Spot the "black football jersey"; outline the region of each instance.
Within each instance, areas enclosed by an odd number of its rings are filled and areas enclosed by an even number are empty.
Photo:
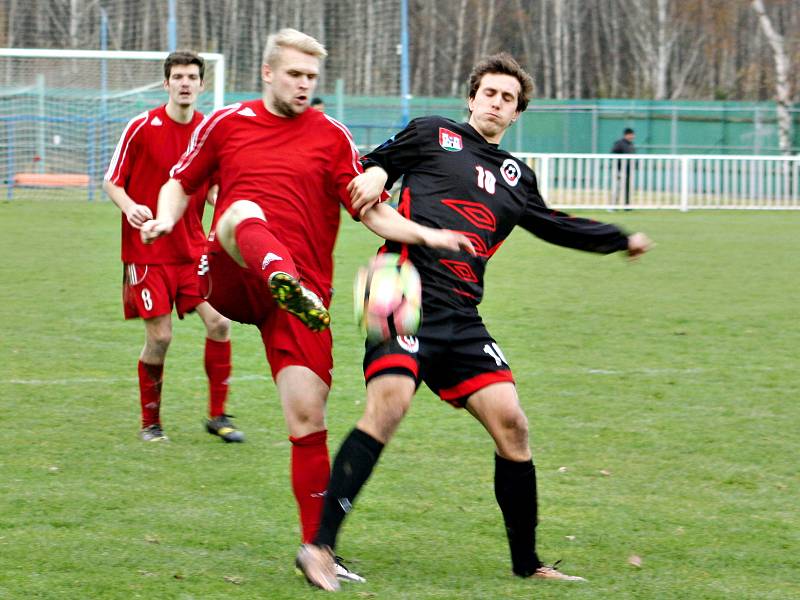
[[[377,164],[388,173],[387,189],[402,176],[403,180],[398,212],[416,223],[434,228],[450,229],[461,232],[471,240],[477,252],[474,257],[465,252],[454,252],[387,242],[382,250],[406,254],[421,274],[423,290],[423,305],[429,309],[437,306],[472,312],[482,299],[484,274],[487,262],[517,225],[552,244],[601,253],[609,253],[627,248],[627,235],[615,226],[572,216],[548,208],[540,195],[535,174],[528,166],[494,144],[488,143],[469,123],[459,123],[440,117],[426,117],[413,120],[404,130],[362,158],[364,168]]]

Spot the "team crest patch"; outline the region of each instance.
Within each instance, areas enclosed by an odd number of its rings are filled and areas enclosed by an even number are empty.
[[[501,169],[501,175],[507,184],[513,187],[517,185],[521,176],[521,170],[518,164],[512,159],[506,159],[503,163]]]
[[[451,152],[457,152],[463,150],[463,144],[461,135],[453,132],[445,128],[439,128],[439,144],[444,149]]]
[[[419,348],[419,341],[417,337],[413,336],[397,336],[396,339],[399,345],[409,353],[414,353],[418,352]]]

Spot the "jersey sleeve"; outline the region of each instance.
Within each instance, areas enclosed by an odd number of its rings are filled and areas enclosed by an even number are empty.
[[[535,175],[528,191],[526,206],[518,225],[545,241],[558,245],[580,250],[605,254],[627,249],[628,245],[628,234],[616,226],[570,215],[547,207],[539,192]]]
[[[388,178],[386,185],[387,189],[391,188],[398,179],[422,161],[421,149],[425,146],[420,139],[420,127],[421,123],[418,118],[409,123],[407,127],[385,142],[364,156],[361,161],[365,170],[372,166],[379,166],[387,172]]]
[[[104,179],[117,186],[125,188],[127,184],[139,150],[139,142],[141,135],[137,136],[147,122],[148,113],[141,113],[128,122],[118,142],[106,173]]]
[[[206,117],[195,129],[185,152],[170,171],[170,177],[178,181],[187,195],[191,196],[207,184],[209,178],[217,169],[216,138],[219,133],[220,122],[231,112],[223,108]]]
[[[329,176],[335,195],[339,201],[353,218],[357,219],[357,213],[352,206],[349,192],[347,188],[353,178],[362,173],[363,169],[359,159],[359,153],[349,130],[342,124],[332,118],[328,118],[335,128],[334,134],[337,140],[335,155],[330,158],[331,163]]]

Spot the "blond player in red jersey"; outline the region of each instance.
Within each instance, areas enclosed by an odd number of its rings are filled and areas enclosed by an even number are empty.
[[[160,193],[157,219],[143,225],[142,238],[150,241],[174,229],[190,197],[213,171],[219,174],[220,192],[215,209],[215,227],[210,237],[205,285],[208,301],[228,318],[259,326],[284,413],[291,444],[291,480],[300,515],[303,544],[311,541],[316,533],[330,470],[324,409],[331,383],[332,339],[328,328],[333,264],[332,253],[340,222],[340,205],[355,217],[347,186],[362,171],[351,135],[342,124],[317,110],[307,110],[318,80],[321,59],[327,54],[323,46],[310,36],[289,28],[268,37],[261,72],[265,90],[261,99],[228,106],[207,117],[193,135],[192,142]],[[424,227],[406,220],[386,204],[377,204],[363,215],[362,222],[379,236],[407,243],[419,243],[453,251],[472,248],[467,238],[455,232]],[[337,562],[338,577],[353,581],[363,580]]]
[[[204,60],[194,53],[182,51],[169,54],[164,63],[164,88],[169,96],[167,104],[137,116],[129,122],[118,144],[105,177],[104,188],[111,199],[122,211],[122,260],[124,264],[123,302],[125,319],[142,318],[145,325],[145,342],[138,364],[142,425],[140,436],[144,441],[166,441],[159,415],[164,361],[172,336],[171,312],[174,305],[180,319],[185,313],[196,311],[204,322],[207,332],[204,361],[209,383],[209,418],[206,423],[206,430],[228,442],[241,442],[245,438],[225,413],[231,364],[230,321],[203,299],[199,292],[197,264],[205,245],[202,217],[209,184],[205,181],[197,187],[189,202],[189,208],[168,236],[151,245],[142,244],[138,230],[155,213],[159,190],[169,177],[169,171],[187,147],[193,130],[202,120],[202,115],[194,109],[197,96],[203,90]]]

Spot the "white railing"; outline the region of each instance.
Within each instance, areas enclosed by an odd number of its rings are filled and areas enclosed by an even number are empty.
[[[800,210],[800,157],[704,155],[645,155],[516,153],[536,172],[542,196],[550,207],[612,209],[616,208],[655,209],[770,209]]]

